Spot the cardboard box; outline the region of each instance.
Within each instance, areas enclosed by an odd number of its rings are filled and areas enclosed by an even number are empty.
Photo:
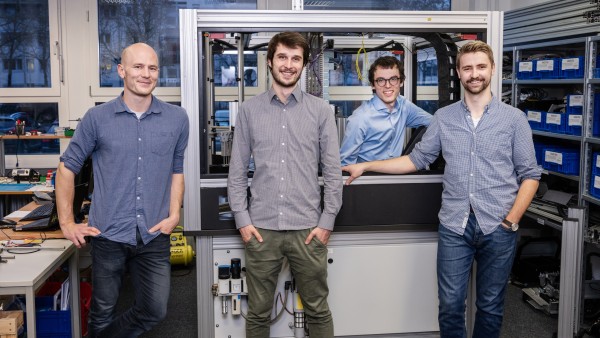
[[[7,334],[9,335],[0,334],[0,338],[18,338],[18,335],[16,334]]]
[[[0,335],[17,335],[19,328],[23,325],[24,321],[23,316],[23,311],[0,311]]]

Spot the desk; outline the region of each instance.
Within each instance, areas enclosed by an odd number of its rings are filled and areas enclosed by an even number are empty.
[[[72,336],[77,338],[81,337],[80,311],[79,298],[79,288],[78,251],[71,241],[64,239],[52,239],[44,241],[42,248],[55,248],[53,249],[44,249],[32,254],[15,254],[15,259],[11,259],[6,263],[0,263],[0,295],[25,294],[26,300],[27,326],[27,337],[36,337],[35,291],[41,287],[44,283],[64,262],[69,261],[70,282],[71,292],[70,301]]]
[[[2,205],[0,209],[1,211],[1,218],[7,215],[14,209],[22,207],[27,201],[31,201],[30,197],[36,192],[44,192],[48,193],[54,191],[53,187],[48,187],[42,184],[18,183],[0,183],[0,193]],[[16,201],[16,203],[11,203],[11,201]]]
[[[64,237],[61,230],[59,229],[52,231],[44,231],[42,236],[40,231],[15,231],[11,229],[0,229],[0,240],[17,239],[43,238],[50,239],[64,239]],[[31,211],[39,206],[36,202],[31,202],[19,209],[21,211]],[[6,217],[18,222],[20,218]],[[28,222],[24,222],[24,224]]]

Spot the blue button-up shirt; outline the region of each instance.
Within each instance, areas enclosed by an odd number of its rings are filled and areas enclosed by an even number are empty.
[[[99,228],[102,237],[117,242],[136,245],[136,229],[139,229],[143,242],[147,243],[157,236],[159,232],[151,234],[147,231],[169,215],[172,174],[183,173],[184,151],[187,145],[189,128],[189,121],[184,109],[164,102],[153,97],[151,107],[139,119],[126,106],[121,95],[110,102],[91,108],[80,121],[67,149],[60,159],[68,170],[78,174],[85,159],[91,154],[94,174],[94,188],[89,218],[89,225]]]
[[[536,162],[531,130],[526,117],[522,111],[501,102],[494,96],[475,129],[468,108],[462,100],[437,111],[421,142],[416,145],[409,157],[417,169],[422,169],[434,161],[441,150],[446,163],[443,179],[442,205],[439,214],[440,223],[451,231],[463,235],[469,214],[469,209],[471,205],[483,234],[489,234],[498,227],[513,205],[521,182],[526,179],[540,180],[541,169]]]
[[[406,127],[428,126],[433,116],[399,95],[392,111],[386,105],[377,95],[365,102],[358,108],[353,113],[348,119],[345,132],[340,151],[342,165],[393,158],[401,155],[405,138],[405,131]]]

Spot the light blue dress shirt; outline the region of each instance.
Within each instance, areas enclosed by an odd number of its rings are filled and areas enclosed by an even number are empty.
[[[378,96],[374,95],[370,100],[363,103],[348,119],[345,132],[340,151],[342,165],[345,165],[376,160],[382,160],[397,157],[401,155],[405,138],[405,131],[406,127],[428,126],[431,120],[431,115],[403,97],[398,95],[394,109],[390,111],[386,105]]]

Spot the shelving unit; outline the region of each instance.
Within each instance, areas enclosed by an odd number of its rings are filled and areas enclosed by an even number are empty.
[[[586,300],[598,297],[598,293],[586,292],[594,282],[586,279],[584,275],[587,253],[600,251],[600,236],[591,229],[596,224],[600,225],[600,220],[596,221],[592,214],[600,213],[600,195],[594,196],[590,191],[594,184],[593,177],[594,153],[600,153],[600,114],[594,112],[600,110],[594,103],[596,95],[600,95],[600,83],[598,67],[598,45],[600,37],[594,36],[515,46],[504,50],[505,55],[512,59],[512,79],[502,79],[503,93],[511,92],[510,104],[523,110],[548,111],[550,103],[559,105],[567,95],[583,95],[582,99],[583,106],[579,109],[581,116],[581,135],[572,135],[543,130],[533,130],[535,128],[543,129],[543,123],[538,123],[538,114],[530,115],[533,121],[532,126],[534,142],[542,142],[552,147],[565,147],[576,150],[579,160],[579,167],[576,173],[567,174],[551,170],[544,170],[544,178],[549,184],[549,188],[562,190],[565,185],[571,188],[569,192],[577,196],[577,212],[568,216],[561,224],[554,220],[529,211],[524,215],[539,224],[547,226],[562,233],[561,286],[561,309],[559,313],[559,321],[558,336],[569,336],[578,331],[583,321],[583,316]],[[550,78],[528,79],[516,78],[519,71],[519,62],[533,55],[544,58],[552,57],[561,58],[577,58],[582,61],[583,73],[581,78]],[[565,227],[567,221],[576,217],[578,224],[576,233]],[[575,279],[575,284],[563,285],[567,277]],[[539,101],[530,101],[525,98],[529,96],[538,96]],[[560,71],[552,73],[551,77],[562,77]],[[595,187],[600,193],[600,178]],[[535,151],[546,151],[540,145]],[[570,295],[575,298],[566,299],[563,295]],[[560,59],[553,64],[561,66]],[[600,177],[600,164],[596,173]],[[547,159],[538,157],[538,161]],[[594,121],[599,125],[594,128]],[[547,101],[543,104],[539,104],[543,100]],[[594,129],[598,129],[594,137]],[[568,304],[563,305],[564,299]]]

